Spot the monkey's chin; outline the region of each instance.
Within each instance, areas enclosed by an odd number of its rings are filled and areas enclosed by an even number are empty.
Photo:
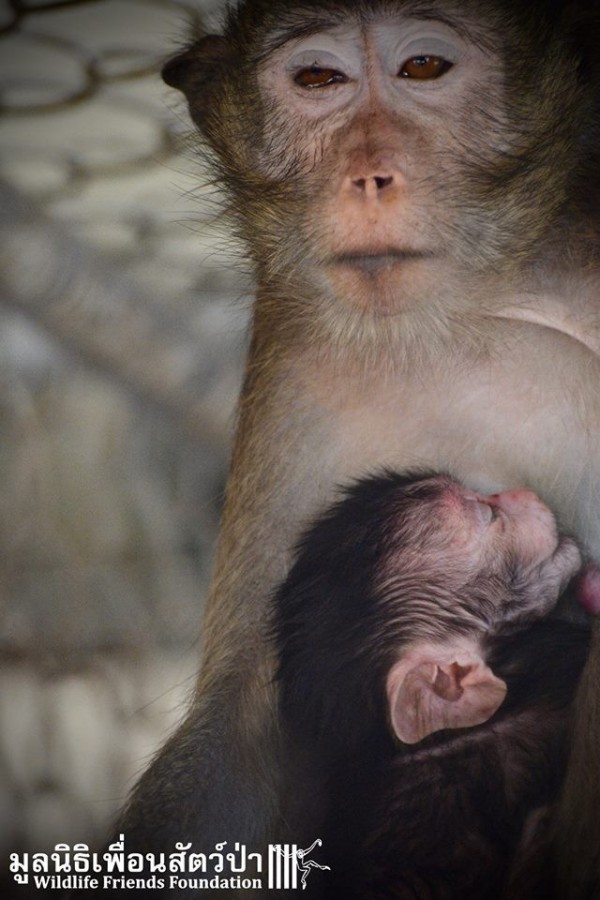
[[[428,257],[423,254],[403,255],[392,255],[347,257],[328,266],[327,274],[335,294],[357,310],[380,316],[393,316],[405,312],[413,306],[426,287],[428,264]]]

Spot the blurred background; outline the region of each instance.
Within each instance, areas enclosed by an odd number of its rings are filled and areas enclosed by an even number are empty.
[[[234,407],[244,358],[250,289],[242,261],[220,217],[219,199],[196,150],[183,100],[160,82],[160,65],[200,23],[217,28],[224,0],[0,0],[0,857],[5,861],[10,850],[44,850],[60,841],[99,844],[140,771],[182,715],[199,659],[199,625],[220,511]]]

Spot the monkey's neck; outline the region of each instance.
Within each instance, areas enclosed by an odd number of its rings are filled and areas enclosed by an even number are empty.
[[[397,313],[386,315],[374,307],[357,308],[350,300],[315,291],[314,286],[282,278],[265,279],[258,285],[254,334],[262,353],[253,355],[271,365],[274,359],[285,360],[302,359],[304,368],[311,357],[341,371],[352,367],[355,373],[380,379],[383,375],[409,373],[427,366],[435,368],[441,355],[450,365],[453,358],[461,365],[499,354],[524,323],[566,335],[600,357],[600,332],[597,321],[590,321],[590,309],[595,310],[600,287],[597,270],[591,268],[578,279],[577,290],[565,282],[566,275],[532,267],[507,279],[486,279],[474,274],[459,280],[450,277],[423,297],[413,298],[404,308],[399,301]]]

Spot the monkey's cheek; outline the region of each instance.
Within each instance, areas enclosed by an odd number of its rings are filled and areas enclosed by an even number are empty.
[[[577,574],[581,570],[582,560],[578,546],[569,538],[564,537],[559,540],[556,550],[538,567],[539,577],[546,585],[545,595],[549,603],[553,604],[569,583]]]
[[[572,539],[565,537],[561,537],[558,542],[555,552],[550,556],[548,564],[556,570],[558,580],[561,591],[571,579],[580,571],[582,564],[581,554],[578,547]]]
[[[548,561],[552,561],[557,570],[569,568],[572,563],[578,568],[578,550],[572,541],[567,544],[567,538],[559,538],[555,519],[551,511],[531,492],[515,492],[514,496],[522,494],[525,501],[518,509],[515,505],[507,511],[512,522],[514,547],[525,568],[530,569],[541,565]],[[511,495],[499,495],[502,497]]]
[[[560,559],[563,571],[563,576],[561,588],[565,586],[580,570],[583,562],[579,548],[571,538],[561,538],[556,556]]]

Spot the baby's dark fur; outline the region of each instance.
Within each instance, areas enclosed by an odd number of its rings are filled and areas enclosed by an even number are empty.
[[[552,859],[541,849],[550,846],[541,832],[551,817],[540,813],[556,800],[564,777],[571,704],[589,648],[589,628],[546,619],[527,627],[504,627],[501,616],[492,624],[485,594],[485,572],[465,587],[460,598],[447,597],[444,607],[443,584],[431,585],[435,603],[427,607],[427,560],[424,556],[421,604],[386,596],[386,567],[392,547],[396,560],[414,552],[432,511],[428,506],[435,497],[435,480],[392,474],[361,481],[304,536],[295,564],[276,597],[276,631],[280,654],[281,715],[290,753],[297,762],[290,775],[288,816],[308,844],[318,836],[324,840],[318,860],[331,866],[331,872],[310,872],[309,896],[366,900],[398,898],[405,900],[488,900],[520,897],[509,876],[514,862],[527,871],[529,844],[536,845],[535,887],[528,886],[527,899],[553,897]],[[508,685],[507,699],[491,720],[477,727],[438,732],[411,746],[400,744],[390,728],[386,698],[386,676],[401,646],[428,627],[439,639],[440,627],[455,635],[473,629],[472,619],[462,618],[461,608],[473,614],[478,606],[486,623],[486,662]],[[507,569],[505,591],[518,593],[520,582],[514,559]]]

